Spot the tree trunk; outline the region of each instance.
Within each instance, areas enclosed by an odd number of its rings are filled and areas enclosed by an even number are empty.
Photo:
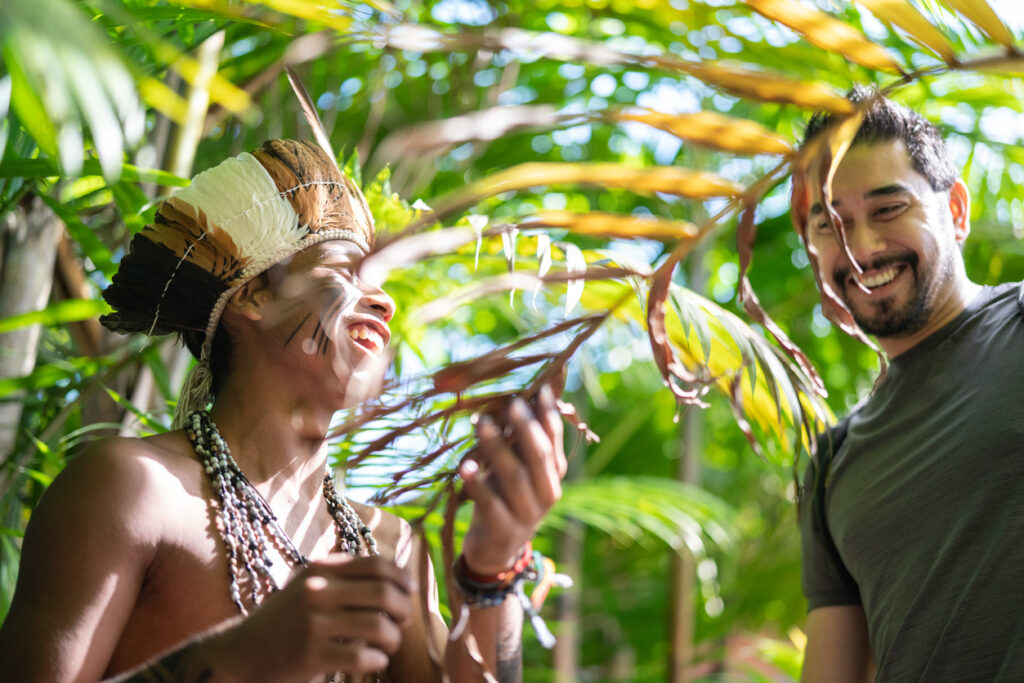
[[[693,554],[684,547],[672,555],[671,563],[670,592],[670,643],[669,680],[673,683],[685,683],[691,679],[688,671],[694,659],[695,586],[696,568]],[[685,413],[683,428],[683,440],[677,470],[677,480],[694,486],[700,485],[700,456],[703,431],[703,410],[691,406]],[[707,274],[704,264],[707,249],[701,244],[691,253],[689,261],[691,265],[689,279],[692,290],[700,294],[706,291]]]
[[[39,197],[28,197],[17,210],[8,213],[1,227],[3,247],[0,265],[0,319],[45,308],[49,300],[53,281],[57,246],[63,225]],[[0,336],[0,380],[27,376],[34,368],[43,326],[36,324],[17,329]],[[25,392],[20,392],[0,404],[0,458],[6,463],[12,455],[22,411],[22,404],[19,399]]]
[[[561,536],[558,557],[559,571],[573,577],[575,582],[573,586],[562,591],[559,596],[558,639],[554,647],[553,655],[554,683],[577,683],[579,666],[579,652],[581,640],[580,626],[580,599],[586,526],[580,522],[574,520],[569,523],[566,530]],[[576,456],[570,460],[566,478],[567,482],[579,481],[582,475],[586,446],[582,444]]]

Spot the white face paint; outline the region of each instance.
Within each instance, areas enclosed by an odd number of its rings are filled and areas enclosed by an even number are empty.
[[[388,323],[395,311],[394,301],[381,288],[362,282],[354,273],[361,256],[359,249],[350,242],[338,240],[316,245],[300,252],[281,267],[285,270],[271,273],[278,309],[271,324],[287,364],[297,372],[296,379],[322,377],[327,401],[340,407],[350,406],[375,393],[390,360],[386,350],[391,337]]]

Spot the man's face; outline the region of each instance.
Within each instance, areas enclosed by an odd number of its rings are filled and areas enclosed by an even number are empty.
[[[961,194],[962,185],[949,192],[934,192],[926,178],[914,169],[902,140],[853,146],[841,162],[832,185],[834,208],[841,218],[852,255],[863,270],[861,281],[870,291],[864,292],[856,283],[849,262],[823,210],[820,192],[816,190],[806,228],[807,244],[817,253],[819,274],[823,283],[830,283],[864,332],[883,338],[909,336],[925,328],[942,302],[949,299],[960,254],[957,244],[966,237],[966,196]]]
[[[388,324],[395,310],[394,300],[378,287],[361,281],[354,273],[361,252],[350,242],[338,240],[319,244],[302,251],[268,274],[275,296],[276,310],[271,322],[275,333],[271,337],[296,371],[296,381],[303,377],[302,368],[312,369],[306,376],[325,378],[332,390],[339,391],[339,406],[352,405],[371,393],[381,378],[387,363],[385,350],[390,338]]]

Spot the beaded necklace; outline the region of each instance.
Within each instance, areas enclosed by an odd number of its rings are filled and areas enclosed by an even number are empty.
[[[310,560],[301,553],[278,523],[276,516],[265,499],[246,478],[232,456],[207,411],[193,411],[185,421],[185,431],[213,488],[216,500],[210,502],[216,510],[217,527],[228,554],[230,577],[230,597],[243,616],[249,613],[243,597],[239,579],[244,574],[251,586],[249,601],[254,608],[270,593],[280,589],[270,571],[272,560],[268,552],[271,544],[291,566],[307,566]],[[335,525],[338,549],[354,556],[379,554],[372,533],[349,504],[338,494],[329,467],[323,481],[323,496]]]

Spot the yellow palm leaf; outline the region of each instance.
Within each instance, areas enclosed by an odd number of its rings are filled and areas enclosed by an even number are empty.
[[[745,0],[748,5],[761,14],[788,27],[801,34],[811,43],[831,52],[836,52],[861,65],[876,70],[891,72],[901,72],[902,68],[886,50],[873,42],[855,28],[816,9],[795,0]]]
[[[932,24],[906,0],[857,0],[882,21],[900,28],[905,31],[917,42],[936,53],[945,62],[950,65],[955,64],[957,60],[952,47],[941,31]]]
[[[644,109],[610,111],[606,118],[617,122],[634,121],[657,128],[689,142],[740,154],[789,154],[793,148],[786,139],[754,121],[729,117],[713,112],[675,115]]]
[[[1010,31],[985,0],[943,0],[945,4],[949,6],[964,16],[981,29],[991,39],[1007,47],[1013,47],[1014,39]]]
[[[529,218],[520,225],[524,228],[543,227],[565,228],[576,234],[629,239],[636,238],[659,240],[669,240],[692,239],[697,237],[698,228],[689,222],[664,220],[646,217],[599,212],[579,213],[561,210],[543,210]]]

